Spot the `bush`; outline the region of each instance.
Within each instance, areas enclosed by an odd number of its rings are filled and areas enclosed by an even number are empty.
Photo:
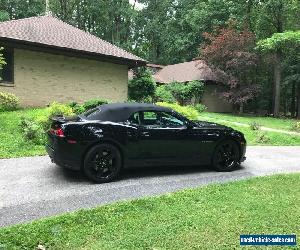
[[[207,107],[203,104],[198,103],[200,104],[195,104],[194,107],[199,113],[201,113],[207,110]]]
[[[71,107],[67,105],[55,102],[53,102],[46,110],[46,114],[44,115],[32,118],[21,118],[20,127],[24,138],[31,141],[36,144],[43,144],[46,142],[46,138],[45,134],[48,129],[50,128],[51,122],[51,118],[55,117],[56,116],[69,116],[74,115],[74,113]]]
[[[41,145],[39,144],[44,144],[46,137],[45,139],[45,134],[44,130],[41,125],[37,123],[34,119],[30,118],[21,117],[21,121],[19,125],[21,129],[23,135],[26,140],[29,140],[36,144]]]
[[[93,99],[86,101],[83,105],[84,111],[85,111],[95,108],[100,105],[106,104],[110,103],[106,100],[98,99]]]
[[[160,102],[175,103],[176,101],[176,100],[169,89],[166,88],[166,85],[162,85],[162,86],[157,87],[155,93],[155,97],[156,101]]]
[[[256,141],[258,143],[262,143],[262,144],[270,142],[270,138],[266,135],[266,133],[261,132],[257,134]]]
[[[204,92],[204,85],[202,82],[198,81],[192,81],[186,84],[177,82],[175,82],[165,85],[166,89],[170,91],[172,95],[180,105],[191,103],[193,98],[198,101],[200,101]]]
[[[157,105],[171,108],[172,109],[184,116],[191,120],[197,120],[200,114],[199,113],[194,107],[189,105],[187,106],[181,106],[178,104],[173,104],[162,102],[158,102]]]
[[[152,77],[151,71],[143,69],[139,69],[135,74],[133,79],[129,81],[128,86],[128,91],[129,99],[135,100],[139,102],[143,101],[146,98],[153,98],[155,94],[156,84]]]
[[[69,116],[74,115],[73,109],[70,106],[56,102],[53,102],[47,109],[48,118],[50,119],[54,117],[55,116]]]
[[[13,111],[18,109],[19,105],[19,100],[14,94],[8,93],[0,92],[0,111]]]
[[[300,132],[300,122],[296,122],[292,124],[292,130],[299,132]]]
[[[255,122],[251,122],[250,125],[250,129],[253,130],[260,130],[261,125],[259,123]]]

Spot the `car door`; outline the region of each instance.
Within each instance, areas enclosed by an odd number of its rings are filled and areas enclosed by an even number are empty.
[[[143,111],[139,113],[139,134],[140,156],[150,164],[161,165],[177,164],[179,165],[191,160],[191,156],[193,155],[193,148],[195,145],[194,140],[191,141],[189,129],[185,121],[173,115],[172,113],[156,111]]]

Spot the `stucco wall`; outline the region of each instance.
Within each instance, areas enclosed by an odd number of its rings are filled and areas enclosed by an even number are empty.
[[[65,102],[75,101],[82,102],[89,99],[96,98],[108,99],[112,101],[123,101],[127,99],[128,66],[90,60],[70,57],[26,50],[14,49],[14,87],[6,87],[0,86],[0,91],[10,92],[15,94],[21,99],[21,103],[25,106],[44,106],[54,101]]]
[[[208,109],[207,110],[207,111],[214,112],[223,112],[225,113],[234,111],[233,110],[232,105],[224,101],[218,97],[215,93],[217,87],[214,85],[206,85],[205,87],[204,94],[202,99],[202,103],[206,105]]]

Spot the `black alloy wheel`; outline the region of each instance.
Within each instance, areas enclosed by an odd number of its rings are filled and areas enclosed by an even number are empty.
[[[87,154],[84,161],[84,166],[83,168],[84,172],[88,178],[97,183],[109,182],[115,179],[119,175],[122,165],[122,160],[120,152],[115,146],[108,144],[99,144],[101,145],[94,146]]]
[[[222,142],[216,147],[213,157],[212,162],[212,166],[218,171],[231,171],[235,169],[239,164],[239,148],[236,142],[235,142],[231,140],[227,140]]]

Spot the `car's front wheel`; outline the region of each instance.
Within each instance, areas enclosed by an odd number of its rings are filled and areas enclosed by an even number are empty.
[[[85,157],[83,169],[84,172],[88,178],[97,183],[109,182],[115,179],[119,175],[122,165],[122,159],[120,151],[115,146],[108,144],[101,144],[95,146],[89,150]]]
[[[236,142],[235,142],[231,140],[227,140],[222,142],[217,146],[213,155],[212,161],[212,165],[215,170],[220,171],[231,171],[235,169],[239,164],[239,148]]]

